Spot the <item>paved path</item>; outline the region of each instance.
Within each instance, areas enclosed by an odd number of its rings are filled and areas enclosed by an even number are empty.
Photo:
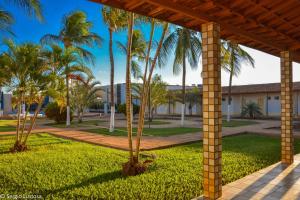
[[[117,149],[128,150],[128,142],[127,137],[117,136],[109,136],[97,134],[89,133],[83,130],[78,131],[78,128],[55,128],[47,126],[40,126],[33,132],[35,133],[46,132],[55,136],[72,140],[85,142],[97,145],[115,148]],[[184,144],[202,140],[202,132],[192,133],[170,136],[166,137],[150,136],[143,136],[141,147],[142,150],[148,150],[164,148],[181,144]],[[261,120],[259,124],[249,125],[250,126],[230,127],[223,127],[222,130],[223,137],[248,132],[267,135],[274,136],[280,136],[280,129],[265,129],[267,128],[280,126],[280,121],[271,121]],[[295,138],[300,138],[300,132],[294,132]],[[2,132],[1,134],[16,134],[13,132]]]
[[[294,155],[294,163],[289,166],[284,165],[279,162],[266,168],[249,175],[238,180],[228,184],[222,187],[222,192],[223,194],[221,200],[228,200],[232,199],[239,200],[247,200],[251,199],[256,200],[260,199],[265,200],[300,200],[300,154]]]

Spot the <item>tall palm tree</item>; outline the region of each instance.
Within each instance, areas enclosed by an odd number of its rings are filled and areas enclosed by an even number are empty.
[[[151,20],[150,42],[148,43],[148,47],[146,55],[145,64],[146,66],[144,70],[142,92],[139,114],[138,125],[137,129],[136,146],[135,158],[138,163],[139,159],[140,147],[141,142],[142,134],[144,126],[145,112],[146,106],[148,101],[148,97],[150,88],[150,84],[152,79],[152,77],[154,70],[158,63],[163,65],[166,58],[166,54],[165,51],[161,51],[163,46],[163,43],[167,34],[169,25],[168,23],[162,23],[162,27],[163,26],[161,35],[155,51],[155,55],[153,57],[150,62],[150,53],[152,49],[152,45],[149,44],[153,42],[152,41],[153,37],[152,32],[154,33],[154,29],[155,27],[159,22],[155,20],[153,20],[152,22]],[[150,63],[149,72],[148,71],[148,64]]]
[[[164,42],[164,49],[169,52],[174,52],[174,56],[175,56],[173,64],[173,74],[178,75],[182,70],[182,98],[181,121],[181,126],[184,126],[185,107],[186,97],[185,87],[186,81],[186,61],[187,59],[192,69],[197,69],[201,51],[201,41],[197,32],[184,28],[180,28],[178,27],[168,36]]]
[[[34,16],[41,21],[43,20],[42,11],[40,0],[10,0],[12,1],[7,1],[5,2],[11,3],[21,8],[30,16]],[[12,33],[11,29],[10,28],[11,25],[14,21],[13,15],[4,9],[5,8],[0,7],[0,30]]]
[[[141,68],[139,64],[139,61],[144,61],[145,59],[146,42],[141,31],[139,30],[133,30],[132,38],[131,51],[132,58],[131,63],[131,72],[134,78],[136,78],[140,77],[141,73]],[[124,54],[127,54],[127,47],[123,44],[121,42],[117,42],[117,44],[121,50]]]
[[[59,43],[63,43],[64,47],[67,49],[72,47],[78,49],[82,57],[84,57],[86,61],[93,63],[94,57],[91,53],[81,46],[87,46],[91,47],[95,45],[101,45],[103,39],[95,33],[90,31],[92,27],[92,22],[88,21],[87,18],[86,13],[82,11],[74,11],[67,15],[63,17],[62,24],[62,28],[58,35],[48,34],[42,37],[41,42],[43,44]],[[69,86],[69,77],[70,76],[66,75],[66,84],[67,92],[66,96],[67,106],[67,116],[66,125],[70,127],[70,109]]]
[[[128,24],[128,20],[127,13],[124,11],[115,8],[104,6],[103,5],[102,12],[103,20],[108,27],[109,35],[109,47],[110,63],[111,67],[110,76],[110,95],[111,109],[110,126],[109,131],[112,132],[114,131],[114,118],[115,113],[114,92],[114,65],[113,44],[113,33],[117,31],[122,30],[126,28]]]
[[[135,175],[135,162],[133,152],[132,131],[132,110],[131,83],[131,77],[130,73],[131,69],[131,65],[132,53],[131,55],[132,45],[133,30],[134,22],[134,14],[130,12],[128,19],[128,33],[127,50],[126,69],[126,109],[127,129],[128,134],[129,154],[129,162],[125,163],[123,166],[123,173],[127,175]]]
[[[67,89],[69,85],[68,84],[70,79],[73,79],[73,77],[78,77],[78,75],[84,74],[88,77],[93,77],[93,75],[91,69],[87,66],[86,66],[84,61],[82,57],[81,51],[75,47],[63,48],[62,48],[58,45],[52,44],[54,45],[50,45],[50,48],[46,48],[44,51],[45,57],[47,58],[51,71],[52,74],[58,77],[64,77],[65,80],[67,80],[64,85],[61,80],[57,78],[57,87],[61,88],[63,93],[64,88],[66,94],[62,94],[68,96],[68,94],[69,90]],[[60,100],[59,105],[62,107],[68,106],[68,99],[64,98],[59,98]],[[61,95],[57,96],[61,97]]]
[[[221,64],[223,69],[229,73],[230,73],[229,81],[228,94],[228,102],[227,119],[228,123],[230,121],[231,109],[231,100],[232,102],[231,96],[231,92],[232,82],[233,76],[237,76],[240,74],[243,62],[244,63],[254,68],[254,60],[251,56],[251,55],[246,52],[241,46],[236,43],[229,41],[224,41],[222,45],[221,53],[222,55],[222,60]]]

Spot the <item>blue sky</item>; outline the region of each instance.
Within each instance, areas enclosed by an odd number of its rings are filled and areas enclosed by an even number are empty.
[[[15,41],[20,42],[39,42],[40,38],[47,33],[57,34],[60,30],[62,17],[74,10],[81,10],[86,12],[88,16],[88,20],[93,22],[94,26],[92,30],[104,38],[104,42],[101,48],[96,48],[90,49],[96,57],[96,65],[92,68],[96,77],[104,85],[109,83],[109,77],[110,69],[108,49],[108,33],[107,28],[103,22],[101,14],[101,5],[84,0],[41,0],[43,7],[43,13],[46,21],[41,23],[34,19],[27,17],[23,11],[11,4],[5,3],[4,7],[14,15],[16,22],[13,26],[13,30],[16,35]],[[279,82],[280,80],[280,67],[279,58],[249,48],[245,48],[255,60],[255,67],[254,69],[248,66],[244,66],[241,74],[233,79],[233,85],[262,83]],[[114,49],[115,59],[115,82],[118,83],[124,82],[125,78],[125,58],[115,45]],[[161,74],[164,80],[171,84],[181,84],[181,76],[176,76],[172,75],[172,57],[170,57],[170,62],[162,69],[157,69],[156,73]],[[201,69],[201,64],[200,62],[197,70],[192,70],[188,69],[187,76],[187,85],[202,83],[200,75]],[[126,32],[121,32],[114,35],[114,40],[126,43]],[[296,74],[300,74],[300,64],[294,64],[294,81],[299,81],[300,77]],[[222,85],[228,85],[228,74],[222,71]],[[147,41],[149,27],[147,26],[140,27],[145,35]],[[158,38],[161,30],[158,30],[155,37]],[[4,2],[0,1],[0,6]]]

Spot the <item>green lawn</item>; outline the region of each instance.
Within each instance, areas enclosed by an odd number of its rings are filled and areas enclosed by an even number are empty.
[[[229,122],[228,122],[225,120],[222,121],[222,126],[225,127],[236,127],[245,126],[249,125],[258,124],[258,122],[249,120],[232,120]]]
[[[170,124],[170,122],[166,121],[156,120],[152,120],[154,121],[150,122],[150,125],[159,125]],[[150,121],[146,121],[144,122],[145,126],[148,126],[149,122]],[[137,124],[139,122],[135,121],[134,120],[133,124]]]
[[[25,153],[13,154],[4,153],[12,144],[12,136],[0,136],[0,177],[0,194],[39,194],[48,199],[163,199],[190,199],[202,194],[202,143],[197,143],[148,152],[156,154],[157,158],[146,173],[135,177],[122,177],[120,172],[121,164],[127,161],[128,152],[60,139],[44,134],[33,136],[30,140],[31,150]],[[253,135],[238,135],[240,136],[227,137],[223,139],[223,184],[233,181],[274,163],[280,160],[280,143],[279,138]],[[300,141],[296,140],[297,147],[295,152],[299,152]]]
[[[143,135],[148,136],[167,136],[183,134],[188,133],[193,133],[202,131],[202,129],[200,128],[195,128],[181,127],[177,127],[175,128],[144,128]],[[127,136],[127,133],[126,128],[116,128],[114,132],[112,133],[109,132],[109,129],[105,128],[99,128],[95,129],[91,129],[85,130],[84,131],[93,133],[105,135],[120,136]],[[133,128],[133,135],[136,135],[137,128]],[[147,127],[147,125],[144,126]]]
[[[78,123],[78,122],[76,119],[72,121],[70,127],[73,128],[83,127],[96,126],[100,125],[100,124],[105,121],[101,120],[91,120],[83,121],[82,123]],[[58,123],[60,124],[54,123],[50,123],[46,124],[46,125],[59,128],[66,128],[66,126],[65,122],[63,123]]]
[[[17,121],[15,120],[0,120],[0,132],[1,132],[15,131],[16,130],[15,125],[16,127]]]

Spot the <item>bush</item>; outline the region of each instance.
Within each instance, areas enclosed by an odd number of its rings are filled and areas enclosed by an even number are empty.
[[[123,113],[126,117],[126,104],[119,104],[117,107],[118,112],[121,113]],[[135,115],[139,113],[139,106],[134,104],[133,105],[133,115]]]
[[[250,102],[246,104],[242,109],[242,114],[241,112],[242,117],[248,117],[254,119],[257,117],[258,117],[262,115],[261,109],[257,103],[254,102]]]
[[[53,120],[57,123],[61,123],[66,121],[67,111],[66,107],[63,108],[59,107],[57,103],[55,102],[48,104],[45,110],[45,113],[46,117]],[[70,114],[70,119],[72,122],[73,117],[72,116],[72,111]]]

